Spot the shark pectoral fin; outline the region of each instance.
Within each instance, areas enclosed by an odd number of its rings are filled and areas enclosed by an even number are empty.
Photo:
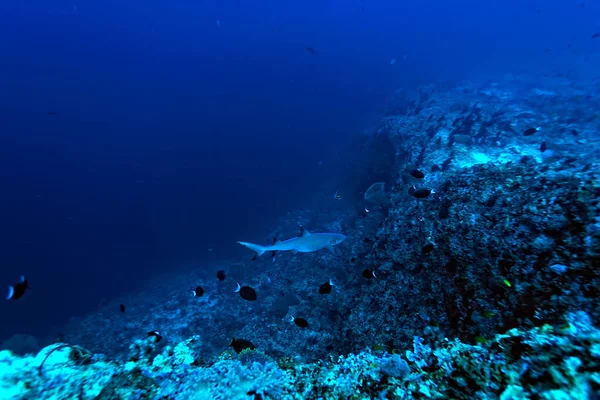
[[[331,254],[336,255],[336,253],[332,245],[328,245],[326,248],[330,251]]]
[[[254,253],[254,255],[252,259],[252,261],[255,261],[258,257],[259,256],[258,253]]]
[[[278,252],[279,251],[272,251],[271,254],[272,257],[274,258]]]

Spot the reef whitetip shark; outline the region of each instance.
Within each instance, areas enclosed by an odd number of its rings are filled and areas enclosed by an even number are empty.
[[[275,239],[271,246],[263,246],[246,242],[238,241],[238,243],[252,250],[256,253],[255,258],[267,252],[272,252],[273,257],[278,251],[288,251],[305,253],[318,251],[327,248],[331,253],[335,254],[333,247],[334,246],[344,241],[346,237],[342,234],[332,233],[311,233],[301,226],[299,236],[282,241]]]

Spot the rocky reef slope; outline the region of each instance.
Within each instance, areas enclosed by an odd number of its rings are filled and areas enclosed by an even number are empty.
[[[62,339],[71,345],[55,344],[35,356],[18,357],[8,352],[0,353],[0,398],[173,398],[222,399],[253,398],[365,398],[598,398],[600,379],[597,372],[600,353],[598,291],[600,287],[600,145],[599,86],[597,82],[576,83],[560,77],[532,79],[506,77],[441,87],[427,86],[415,93],[398,93],[397,101],[380,125],[360,138],[360,156],[349,170],[353,184],[342,190],[345,198],[319,210],[300,210],[283,218],[278,229],[283,236],[294,235],[299,224],[318,231],[342,232],[348,236],[334,255],[324,252],[269,257],[224,263],[228,279],[219,283],[215,277],[217,266],[165,278],[145,292],[130,295],[71,325]],[[248,303],[233,292],[236,281],[256,288],[258,301]],[[232,337],[250,340],[258,349],[236,353],[226,345]],[[375,200],[363,195],[371,183],[385,182],[386,195]],[[198,284],[206,288],[204,297],[193,300],[188,293]],[[305,330],[289,322],[290,315],[307,319],[309,326]],[[335,284],[331,293],[323,296],[317,289],[331,278]],[[165,338],[158,343],[146,333],[156,328]],[[128,302],[128,314],[118,313],[118,302]],[[430,195],[416,199],[414,192],[432,190]],[[422,171],[424,178],[415,178],[413,170]]]

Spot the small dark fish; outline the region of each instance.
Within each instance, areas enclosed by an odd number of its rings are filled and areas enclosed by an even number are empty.
[[[422,247],[421,252],[424,255],[426,255],[430,253],[434,250],[435,246],[433,245],[435,244],[429,243]]]
[[[249,341],[248,340],[232,338],[230,344],[229,342],[229,346],[233,348],[236,353],[239,353],[247,349],[253,350],[256,349],[255,345]]]
[[[580,133],[575,129],[572,129],[571,132],[572,135],[576,136]]]
[[[413,190],[411,194],[416,198],[421,199],[429,197],[431,193],[432,194],[436,192],[435,191],[431,189],[420,189],[418,190]]]
[[[163,337],[162,336],[159,332],[160,331],[153,330],[155,331],[151,331],[147,333],[148,337],[154,337],[155,339],[155,343],[157,343],[161,341]]]
[[[591,38],[593,39],[600,38],[600,33],[596,33],[592,35]]]
[[[125,313],[126,309],[124,304],[120,304],[120,311],[121,313]]]
[[[319,293],[322,294],[327,294],[331,293],[333,284],[332,280],[330,279],[329,281],[321,285],[319,289]]]
[[[446,263],[445,268],[446,270],[452,275],[456,273],[459,266],[458,264],[458,260],[455,258],[453,257]]]
[[[195,290],[193,292],[193,297],[199,297],[203,296],[204,292],[204,290],[201,286],[197,286]]]
[[[418,179],[423,179],[425,175],[424,174],[424,173],[420,171],[415,169],[415,170],[410,171],[410,175]]]
[[[547,150],[547,146],[545,141],[543,141],[540,146],[540,150],[542,153],[546,151]]]
[[[376,278],[375,272],[369,269],[365,269],[362,274],[363,277],[367,279],[371,279]]]
[[[318,53],[314,48],[310,47],[305,47],[305,50],[311,54],[312,55],[316,55],[314,56],[318,55]]]
[[[28,282],[23,275],[21,278],[19,282],[13,286],[9,286],[8,289],[8,294],[6,298],[8,300],[17,300],[21,298],[25,294],[26,290],[30,288]]]
[[[257,300],[257,295],[256,291],[252,288],[248,286],[241,286],[238,282],[236,291],[234,292],[239,292],[241,297],[246,300],[249,301],[253,301]]]
[[[523,133],[524,136],[530,136],[534,134],[540,130],[542,129],[539,127],[536,128],[530,128],[526,129]]]
[[[291,318],[290,322],[294,322],[298,327],[303,328],[303,329],[308,327],[309,325],[308,321],[306,319],[300,318],[296,318],[293,316],[291,316]]]
[[[220,282],[224,281],[226,278],[226,274],[224,270],[220,270],[218,271],[217,272],[217,278],[219,281]]]
[[[254,396],[254,400],[263,400],[263,396],[260,392],[259,394],[254,388],[246,393],[247,396]]]

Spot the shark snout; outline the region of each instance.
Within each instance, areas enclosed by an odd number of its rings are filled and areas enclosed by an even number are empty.
[[[331,241],[331,244],[334,245],[340,244],[342,242],[346,239],[346,236],[341,234],[334,234],[334,236]]]

